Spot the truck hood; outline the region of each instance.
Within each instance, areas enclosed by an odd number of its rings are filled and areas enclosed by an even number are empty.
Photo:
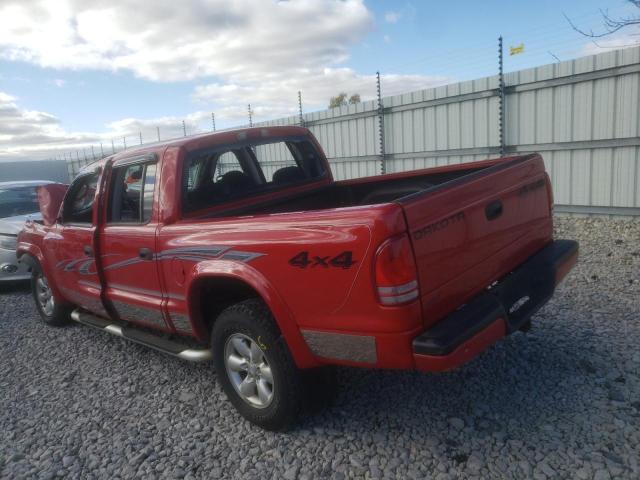
[[[42,220],[42,215],[38,212],[30,214],[8,217],[0,219],[0,234],[11,235],[17,235],[22,229],[24,225],[27,220]]]

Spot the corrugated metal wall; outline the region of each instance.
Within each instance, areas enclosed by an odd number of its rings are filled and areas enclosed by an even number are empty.
[[[553,183],[557,210],[584,213],[610,213],[640,216],[640,125],[639,120],[640,48],[636,47],[505,74],[505,140],[507,153],[542,152]],[[496,76],[383,98],[386,172],[392,172],[485,159],[499,155],[499,111],[498,80]],[[316,136],[330,159],[335,177],[342,180],[381,173],[381,159],[378,140],[379,126],[376,101],[358,104],[303,115],[304,123]],[[290,125],[300,123],[297,116],[261,123],[260,125]]]
[[[610,52],[509,74],[506,80],[508,85],[514,85],[517,91],[506,100],[507,144],[515,145],[518,152],[542,151],[554,185],[555,202],[565,211],[640,214],[640,134],[639,123],[640,47]],[[572,82],[563,84],[563,78]]]

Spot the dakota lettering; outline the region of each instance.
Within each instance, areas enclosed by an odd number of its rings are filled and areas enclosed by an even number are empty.
[[[414,239],[419,240],[423,238],[428,235],[435,233],[437,231],[442,230],[457,222],[464,220],[465,216],[464,212],[461,211],[441,220],[428,225],[420,229],[413,232]]]

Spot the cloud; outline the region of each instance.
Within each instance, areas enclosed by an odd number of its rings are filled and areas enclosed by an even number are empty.
[[[387,11],[384,16],[384,20],[388,23],[395,24],[399,22],[400,20],[412,22],[415,18],[417,12],[415,7],[410,3],[406,3],[401,9],[393,11]]]
[[[583,46],[580,55],[592,55],[609,51],[632,47],[636,47],[640,44],[637,31],[633,33],[629,32],[625,33],[615,34],[609,37],[597,38],[590,41]]]
[[[61,88],[65,86],[66,85],[66,81],[62,79],[52,79],[51,82],[54,85],[59,88]]]
[[[139,143],[139,137],[141,134],[144,144],[158,140],[158,136],[163,140],[180,137],[184,136],[185,130],[187,135],[192,135],[204,131],[203,126],[205,122],[209,122],[207,126],[211,125],[211,112],[197,111],[184,117],[168,116],[150,119],[127,118],[112,122],[107,125],[108,131],[105,135],[110,138],[115,138],[119,144],[123,144],[122,137],[127,137],[128,145]],[[184,130],[182,122],[185,121]]]
[[[386,22],[395,24],[396,23],[400,20],[402,16],[402,12],[391,11],[389,11],[385,13],[385,17],[384,17]]]
[[[153,2],[126,0],[107,2],[100,0],[58,0],[54,2],[30,0],[4,0],[0,9],[0,58],[25,61],[44,67],[75,69],[129,70],[139,77],[156,81],[177,81],[229,74],[259,77],[277,71],[313,68],[318,65],[339,63],[347,58],[349,46],[359,41],[371,29],[373,17],[361,0],[306,0],[292,1],[242,0],[233,1],[221,0],[157,0]]]
[[[104,152],[111,152],[112,141],[116,150],[122,149],[125,143],[128,147],[140,144],[140,134],[144,143],[156,141],[158,136],[158,129],[162,140],[184,136],[182,123],[184,119],[187,135],[203,132],[201,125],[210,117],[210,112],[196,112],[181,118],[171,116],[145,120],[129,118],[109,123],[104,132],[69,132],[62,128],[60,120],[54,116],[44,112],[34,111],[21,108],[17,103],[18,99],[4,92],[0,91],[0,155],[0,161],[21,160],[36,160],[56,157],[61,158],[72,154],[74,159],[77,151],[81,157],[85,154],[90,155],[92,146],[96,155],[100,152],[100,143]]]
[[[67,133],[61,128],[59,119],[45,112],[23,109],[18,106],[16,98],[4,92],[0,92],[0,139],[0,160],[13,159],[38,159],[45,158],[51,154],[52,150],[76,148],[100,141],[100,135],[87,133]]]
[[[257,121],[297,114],[297,92],[302,91],[303,110],[307,112],[327,108],[330,98],[341,92],[360,93],[362,100],[376,98],[376,74],[365,75],[360,74],[349,68],[326,68],[300,74],[295,77],[265,79],[257,89],[251,82],[241,82],[229,84],[214,83],[198,86],[193,95],[195,100],[203,105],[217,104],[216,115],[231,121],[246,121],[246,108],[237,108],[250,102]],[[381,81],[384,96],[427,88],[450,82],[452,78],[441,76],[409,75],[383,74]]]
[[[198,0],[141,2],[132,0],[55,0],[3,0],[0,4],[0,59],[26,62],[42,67],[69,70],[129,71],[144,81],[160,82],[197,81],[191,97],[194,111],[186,117],[168,114],[158,118],[117,118],[106,124],[101,132],[70,132],[62,128],[60,120],[49,114],[20,109],[15,98],[6,95],[0,102],[0,109],[9,108],[14,116],[5,121],[0,136],[0,158],[38,158],[103,142],[110,146],[112,137],[119,144],[126,135],[128,144],[139,142],[140,131],[144,142],[157,139],[157,127],[162,139],[181,136],[183,118],[188,134],[210,129],[210,112],[215,112],[218,127],[247,124],[247,104],[251,102],[255,122],[297,113],[297,92],[302,91],[304,112],[326,108],[329,98],[342,91],[360,94],[363,100],[375,97],[375,77],[373,73],[363,74],[344,66],[352,46],[360,43],[373,28],[373,16],[362,0]],[[444,84],[452,80],[441,75],[383,75],[382,87],[384,96]],[[410,17],[410,6],[405,6],[399,14],[406,18]],[[59,87],[65,86],[64,80],[55,79],[50,82]]]
[[[264,80],[258,89],[251,81],[241,83],[212,83],[198,86],[193,93],[193,99],[201,108],[185,116],[166,116],[155,118],[126,118],[107,123],[103,132],[71,132],[64,129],[58,118],[45,112],[28,110],[20,107],[16,98],[0,90],[0,160],[35,160],[62,156],[79,151],[81,157],[84,148],[88,153],[92,145],[97,153],[102,142],[104,151],[111,151],[112,140],[116,149],[121,149],[125,143],[129,147],[140,143],[140,134],[144,143],[156,141],[159,135],[162,140],[184,136],[183,120],[187,136],[211,130],[211,109],[204,108],[214,103],[217,129],[248,124],[247,103],[251,102],[254,122],[297,114],[297,92],[302,90],[303,110],[308,112],[327,108],[328,100],[338,93],[344,91],[350,94],[359,93],[363,101],[376,97],[376,78],[374,74],[362,75],[349,68],[326,68],[320,71],[312,71],[294,78],[283,79],[279,77]],[[386,74],[381,77],[383,95],[387,96],[426,88],[450,82],[451,78],[433,76]]]

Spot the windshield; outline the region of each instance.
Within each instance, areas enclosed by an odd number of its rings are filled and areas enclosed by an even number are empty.
[[[0,218],[4,218],[8,217],[35,213],[39,211],[39,206],[37,197],[36,186],[25,186],[23,187],[8,187],[0,188]]]

